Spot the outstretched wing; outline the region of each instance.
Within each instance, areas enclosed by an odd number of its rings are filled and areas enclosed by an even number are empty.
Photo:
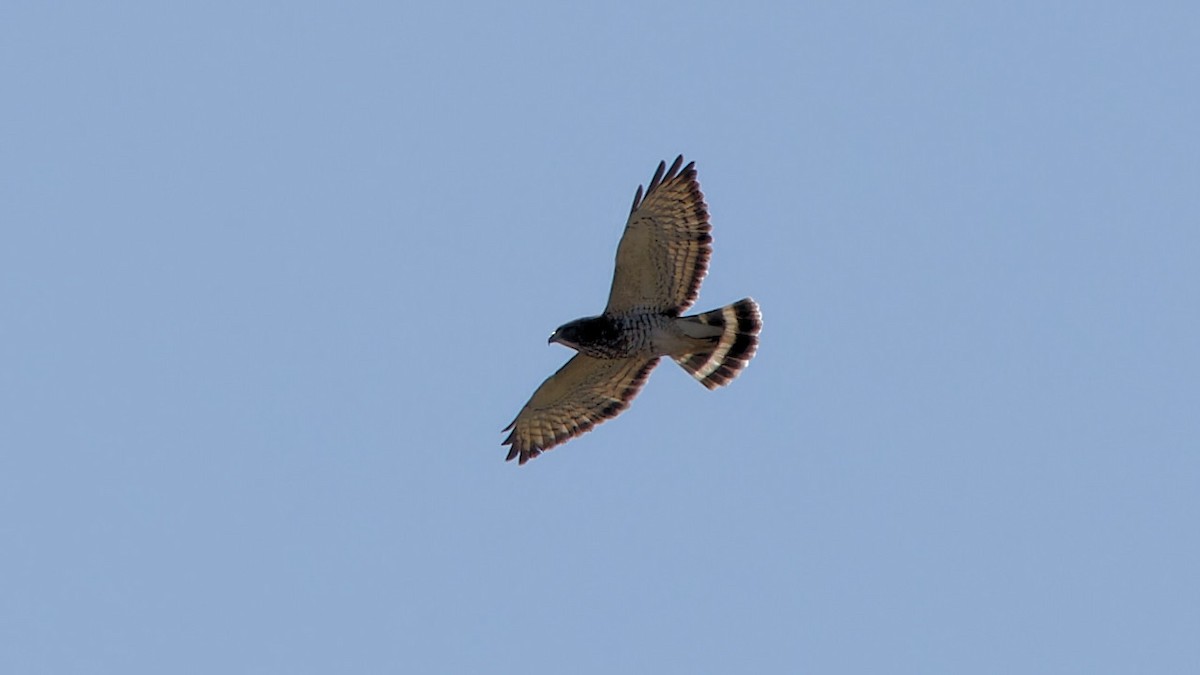
[[[694,162],[679,170],[684,158],[679,155],[668,171],[664,162],[660,164],[643,197],[642,187],[638,188],[626,227],[617,252],[614,278],[605,314],[618,314],[637,309],[680,314],[695,302],[711,255],[711,242],[709,216],[697,178]]]
[[[645,382],[650,372],[658,362],[658,358],[600,359],[578,354],[543,383],[505,431],[512,430],[503,444],[511,446],[507,460],[519,457],[520,464],[561,443],[586,432],[596,425],[617,415],[628,407]]]

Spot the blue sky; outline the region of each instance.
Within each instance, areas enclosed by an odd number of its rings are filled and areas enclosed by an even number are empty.
[[[15,673],[637,672],[1184,673],[1200,664],[1200,346],[1200,12],[1193,3],[861,3],[615,3],[602,4],[11,3],[0,11],[0,62],[6,102],[0,109],[0,347],[0,671]],[[698,310],[754,296],[765,322],[759,355],[732,386],[711,393],[665,362],[626,414],[520,468],[504,461],[501,429],[570,352],[545,340],[558,324],[602,309],[628,204],[661,159],[695,159],[714,222],[714,254]]]

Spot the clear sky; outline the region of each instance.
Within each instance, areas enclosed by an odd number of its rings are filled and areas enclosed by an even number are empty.
[[[5,3],[0,22],[0,673],[1196,673],[1200,665],[1200,11],[1195,3],[699,3]],[[603,309],[620,232],[636,186],[679,152],[696,162],[714,225],[714,255],[697,310],[753,295],[765,318],[759,355],[732,386],[710,393],[668,361],[624,415],[522,467],[504,461],[501,429],[571,352],[545,339],[559,324]]]

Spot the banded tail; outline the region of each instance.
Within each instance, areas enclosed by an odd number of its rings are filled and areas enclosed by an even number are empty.
[[[684,332],[696,342],[704,345],[705,349],[673,358],[676,362],[709,390],[730,383],[747,364],[755,354],[762,325],[760,309],[753,299],[746,298],[722,308],[677,320]]]

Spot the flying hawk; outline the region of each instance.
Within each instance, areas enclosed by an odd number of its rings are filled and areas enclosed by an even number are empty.
[[[540,386],[505,431],[512,431],[502,444],[511,446],[506,460],[518,458],[520,464],[626,410],[662,356],[669,356],[709,390],[730,383],[754,356],[762,323],[758,305],[750,297],[704,314],[681,316],[695,301],[712,252],[709,217],[693,162],[682,168],[683,156],[679,156],[668,170],[662,161],[644,193],[639,185],[616,257],[616,268],[607,305],[602,315],[578,319],[561,326],[548,338],[579,352]]]

